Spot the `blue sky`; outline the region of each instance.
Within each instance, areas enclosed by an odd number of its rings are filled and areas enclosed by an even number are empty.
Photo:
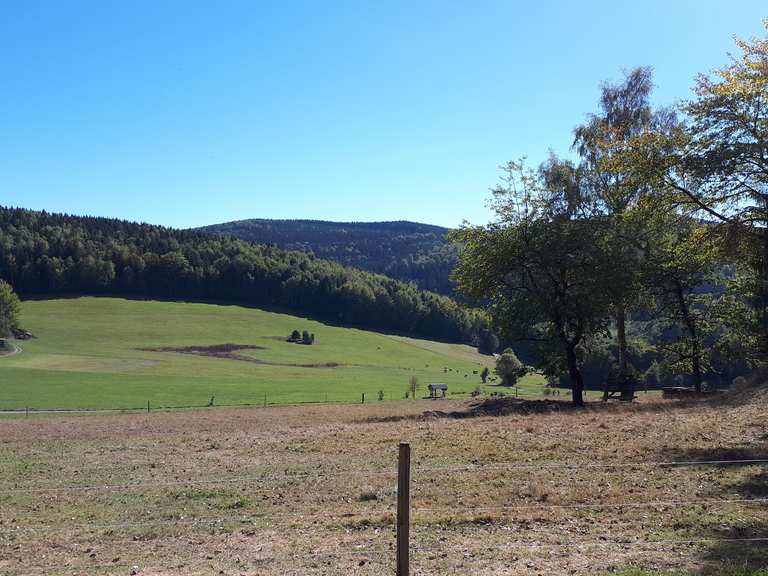
[[[655,67],[656,103],[669,104],[689,96],[695,74],[726,63],[733,36],[760,35],[762,18],[768,15],[766,0],[566,1],[511,2],[471,1],[238,2],[234,1],[70,1],[0,0],[0,205],[108,216],[185,227],[252,217],[370,221],[404,219],[456,227],[464,219],[481,224],[490,218],[485,203],[502,162],[524,156],[538,164],[550,149],[568,155],[572,128],[596,107],[600,81],[620,78],[622,69],[646,64]]]

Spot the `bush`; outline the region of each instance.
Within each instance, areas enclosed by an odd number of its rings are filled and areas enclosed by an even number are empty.
[[[506,386],[513,386],[517,383],[518,379],[527,373],[527,369],[523,363],[519,360],[511,348],[507,348],[497,359],[495,372],[502,378],[502,384]]]
[[[489,371],[488,367],[484,367],[481,373],[480,374],[482,383],[486,384],[489,375]]]
[[[20,302],[11,285],[0,279],[0,338],[13,335],[14,329],[18,328],[18,315],[20,307]]]
[[[481,387],[479,386],[477,386],[471,393],[471,397],[477,397],[483,394],[483,391]]]

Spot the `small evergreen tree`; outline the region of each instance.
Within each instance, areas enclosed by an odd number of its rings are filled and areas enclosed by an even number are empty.
[[[312,344],[312,343],[309,331],[304,330],[302,333],[301,339],[302,343],[308,345]]]
[[[288,339],[289,342],[297,342],[301,340],[301,335],[299,331],[294,329]]]
[[[485,384],[487,381],[489,375],[489,371],[488,367],[484,367],[480,374],[482,383]]]

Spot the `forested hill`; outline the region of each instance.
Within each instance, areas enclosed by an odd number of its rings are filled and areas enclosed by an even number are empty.
[[[224,234],[259,243],[272,244],[285,249],[308,251],[320,258],[328,259],[343,264],[382,274],[398,279],[415,282],[420,288],[446,294],[453,293],[453,283],[448,278],[457,261],[457,248],[447,240],[448,229],[437,226],[404,221],[388,222],[351,223],[305,220],[283,220],[249,219],[204,227],[199,229],[204,232]]]
[[[222,300],[257,305],[275,305],[313,314],[341,323],[409,333],[444,340],[469,341],[477,329],[477,318],[448,297],[416,289],[413,285],[317,258],[309,253],[256,244],[235,238],[96,217],[80,217],[0,207],[0,278],[7,280],[22,296],[89,293],[102,293],[160,297]]]

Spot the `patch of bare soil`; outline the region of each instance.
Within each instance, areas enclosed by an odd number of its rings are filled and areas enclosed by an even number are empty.
[[[331,368],[340,366],[337,362],[317,363],[282,363],[266,361],[250,356],[237,353],[242,350],[267,350],[267,347],[254,345],[227,343],[223,344],[179,347],[170,347],[138,348],[137,350],[149,352],[157,352],[178,353],[221,358],[267,365],[299,367],[308,368]]]

